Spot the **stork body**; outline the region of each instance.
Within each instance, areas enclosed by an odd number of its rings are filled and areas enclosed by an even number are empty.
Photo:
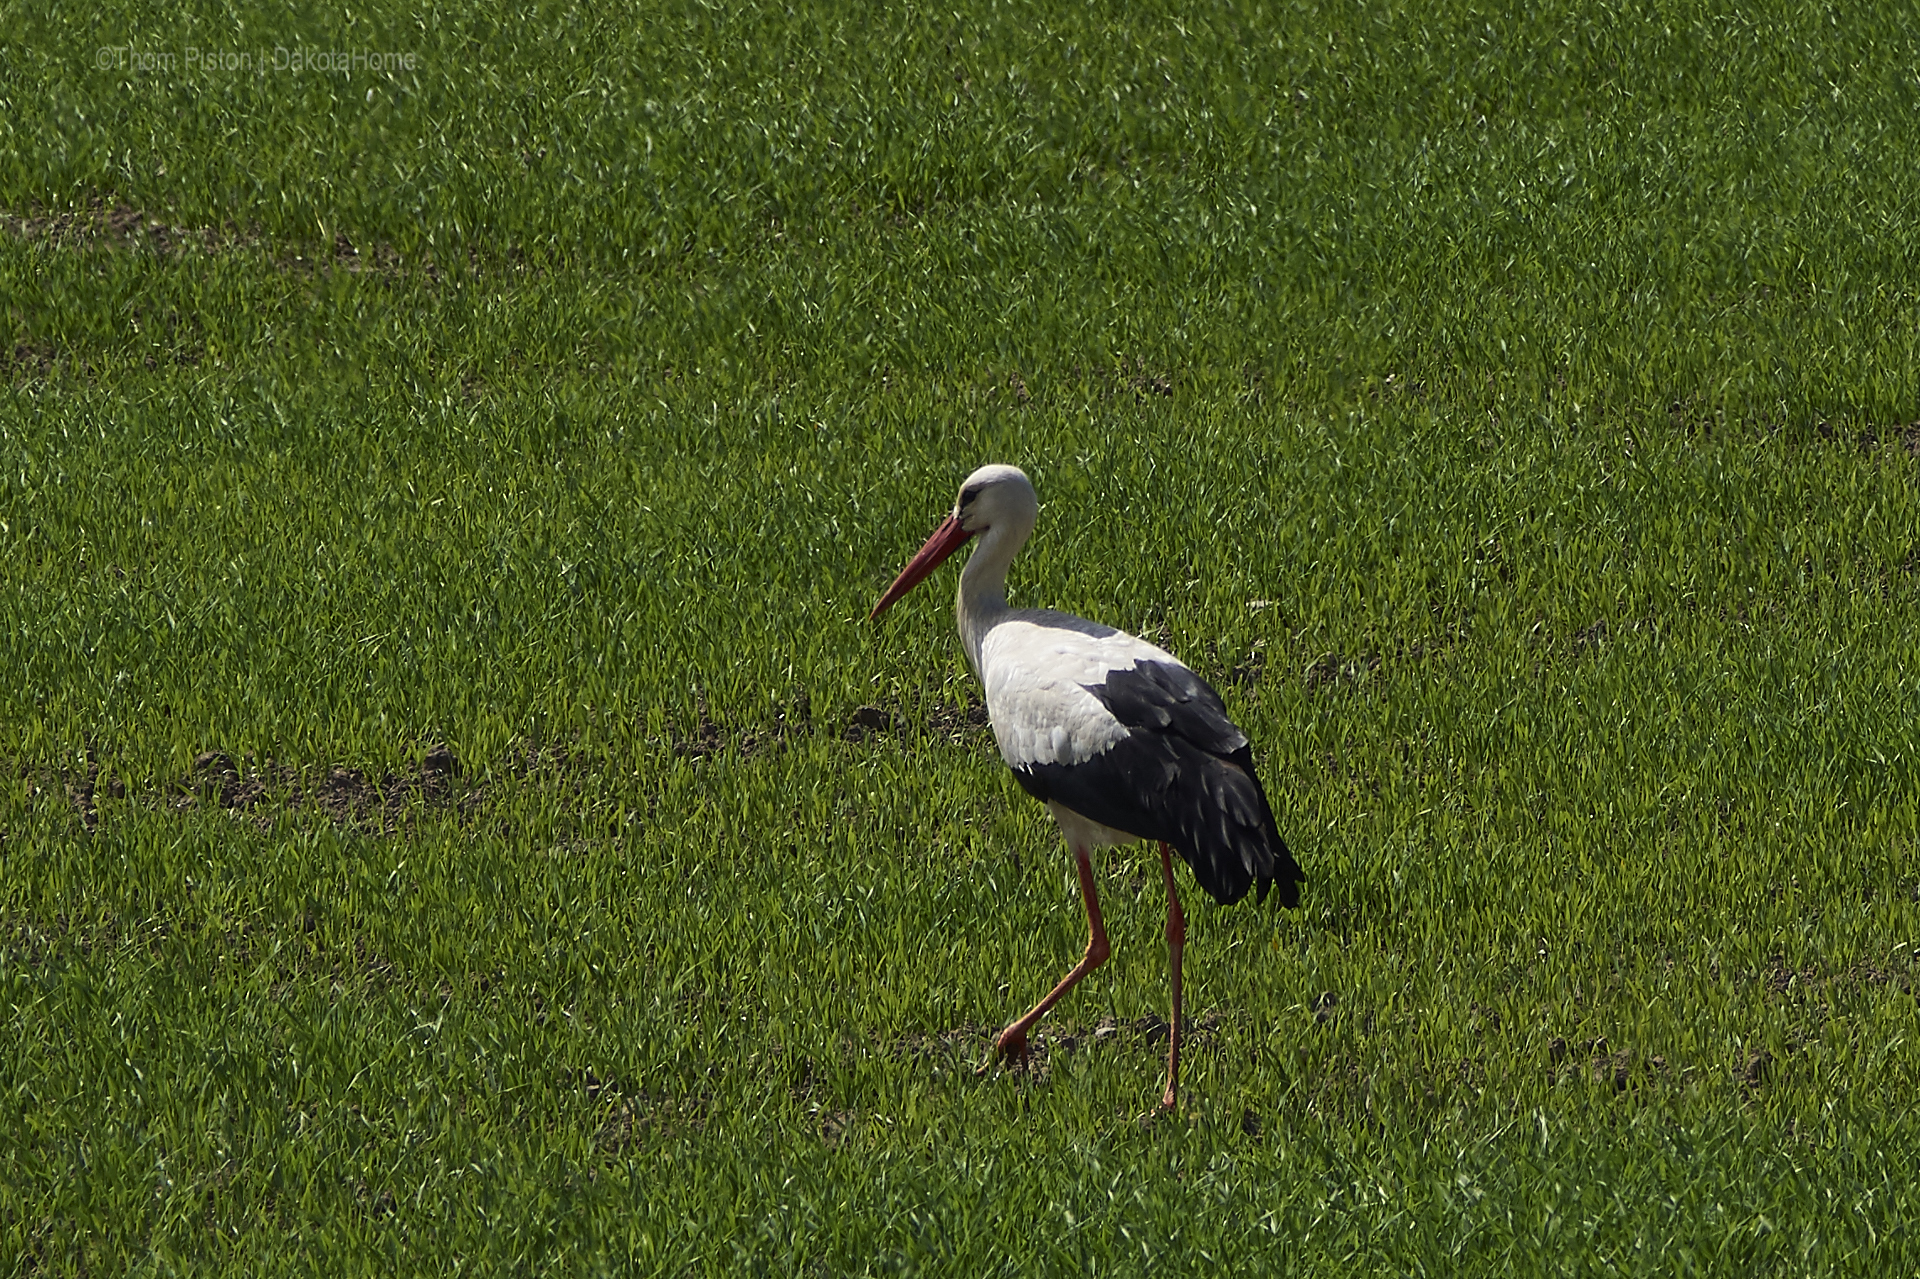
[[[956,607],[959,630],[969,663],[981,682],[999,751],[1023,788],[1047,804],[1075,857],[1091,935],[1084,957],[1037,1006],[1002,1032],[990,1060],[1025,1053],[1028,1030],[1048,1009],[1110,954],[1089,857],[1095,847],[1144,839],[1158,842],[1168,897],[1167,925],[1173,1005],[1167,1082],[1162,1108],[1176,1104],[1181,1029],[1181,962],[1186,931],[1168,850],[1181,854],[1201,887],[1223,904],[1238,901],[1252,888],[1261,902],[1275,885],[1285,906],[1297,905],[1301,873],[1281,838],[1254,768],[1250,744],[1206,682],[1163,649],[1115,629],[1052,610],[1011,609],[1004,598],[1007,568],[1033,529],[1039,506],[1028,477],[1011,466],[986,466],[968,476],[954,508],[873,609],[876,618],[972,536],[980,539],[960,578]]]

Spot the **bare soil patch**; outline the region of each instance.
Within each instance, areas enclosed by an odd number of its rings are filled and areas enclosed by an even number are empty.
[[[1911,457],[1920,458],[1920,421],[1882,425],[1853,429],[1823,421],[1814,425],[1815,434],[1823,441],[1851,442],[1863,452],[1876,452],[1884,449],[1902,452]]]
[[[208,252],[257,245],[260,237],[231,228],[191,227],[175,224],[132,207],[110,196],[95,196],[82,207],[65,211],[49,211],[35,204],[26,214],[0,214],[0,228],[23,240],[43,243],[55,248],[72,249],[101,246],[174,256],[190,248]]]
[[[814,731],[810,695],[800,690],[776,715],[772,724],[761,728],[731,731],[711,717],[705,697],[697,696],[694,721],[684,727],[670,721],[666,727],[667,745],[677,757],[702,759],[729,753],[744,757],[785,745],[790,737],[810,735]]]
[[[35,203],[24,213],[0,213],[0,230],[17,238],[65,252],[101,248],[173,258],[192,252],[214,254],[273,249],[273,262],[280,270],[297,273],[337,271],[396,275],[407,269],[403,257],[391,244],[358,245],[341,232],[325,245],[271,245],[257,227],[242,228],[230,223],[216,227],[184,225],[157,214],[133,207],[112,194],[93,196],[82,205],[64,210],[50,210]],[[420,265],[427,277],[437,280],[439,272],[430,261]],[[16,350],[15,364],[22,363],[20,351]]]
[[[927,712],[922,726],[930,737],[958,744],[988,729],[990,724],[987,708],[977,692],[969,689],[962,705],[939,705]],[[910,730],[915,718],[895,705],[872,704],[859,707],[852,711],[840,736],[848,742],[859,743],[876,739],[887,734]]]
[[[275,810],[315,807],[337,825],[393,833],[401,827],[412,804],[471,812],[484,801],[481,790],[461,791],[457,784],[463,769],[453,751],[443,743],[427,748],[417,769],[373,775],[356,767],[334,766],[321,771],[301,770],[269,760],[236,762],[228,753],[215,750],[199,754],[188,773],[163,787],[163,803],[176,812],[208,807],[244,814],[261,809],[260,825],[269,827]]]

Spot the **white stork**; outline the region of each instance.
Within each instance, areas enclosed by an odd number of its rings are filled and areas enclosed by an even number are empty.
[[[956,605],[958,628],[971,667],[981,681],[999,751],[1023,789],[1047,804],[1074,855],[1091,933],[1084,957],[1031,1011],[1005,1028],[982,1070],[1008,1055],[1025,1056],[1028,1032],[1041,1016],[1110,954],[1089,857],[1091,848],[1142,839],[1158,841],[1168,899],[1166,934],[1170,954],[1172,1011],[1164,1111],[1176,1104],[1181,1033],[1181,963],[1186,927],[1175,886],[1169,847],[1189,864],[1197,882],[1221,903],[1237,902],[1254,886],[1262,903],[1272,886],[1285,906],[1296,906],[1303,876],[1280,835],[1254,766],[1248,738],[1232,723],[1214,689],[1167,652],[1124,632],[1057,611],[1009,608],[1005,598],[1005,573],[1037,522],[1038,501],[1027,475],[1010,465],[987,465],[966,478],[950,517],[943,521],[877,602],[870,616],[875,619],[974,535],[981,539],[961,574]]]

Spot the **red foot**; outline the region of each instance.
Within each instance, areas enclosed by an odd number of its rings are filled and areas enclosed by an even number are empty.
[[[1009,1028],[998,1037],[986,1061],[977,1069],[976,1074],[985,1074],[1000,1061],[1013,1058],[1024,1064],[1028,1059],[1030,1050],[1026,1031]]]
[[[1169,1093],[1164,1095],[1159,1104],[1139,1116],[1136,1121],[1141,1126],[1149,1126],[1164,1117],[1174,1114],[1176,1110],[1176,1103],[1173,1094]]]

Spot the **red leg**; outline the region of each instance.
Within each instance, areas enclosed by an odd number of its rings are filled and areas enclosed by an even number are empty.
[[[1090,859],[1085,849],[1074,848],[1078,873],[1090,929],[1090,938],[1083,958],[1031,1011],[1007,1027],[998,1038],[989,1059],[980,1069],[983,1073],[995,1061],[1009,1055],[1024,1057],[1027,1051],[1027,1034],[1030,1028],[1081,979],[1105,962],[1110,952],[1109,942],[1104,929]]]
[[[1182,1031],[1182,990],[1181,967],[1185,936],[1185,920],[1178,898],[1168,845],[1162,841],[1160,848],[1168,902],[1166,933],[1170,959],[1172,1002],[1167,1082],[1160,1109],[1170,1111],[1175,1108],[1178,1084],[1179,1055]]]

